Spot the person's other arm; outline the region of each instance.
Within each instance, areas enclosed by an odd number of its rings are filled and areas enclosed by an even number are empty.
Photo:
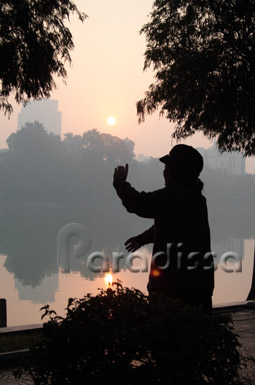
[[[154,241],[154,225],[149,228],[149,229],[142,233],[137,236],[129,238],[125,243],[125,244],[127,251],[131,252],[135,252],[138,249],[146,244],[153,243]]]

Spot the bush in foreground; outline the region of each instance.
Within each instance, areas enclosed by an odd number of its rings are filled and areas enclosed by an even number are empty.
[[[88,295],[81,299],[69,299],[66,316],[60,318],[48,305],[44,307],[44,316],[48,316],[49,320],[44,326],[41,340],[32,349],[32,360],[22,369],[31,374],[35,384],[82,385],[98,384],[127,385],[159,384],[190,385],[210,384],[233,385],[248,383],[239,376],[239,370],[243,362],[238,350],[239,344],[237,336],[233,330],[230,317],[228,316],[206,314],[181,302],[159,297],[149,298],[139,291],[134,289],[123,288],[118,284],[117,289],[101,290],[97,296]]]

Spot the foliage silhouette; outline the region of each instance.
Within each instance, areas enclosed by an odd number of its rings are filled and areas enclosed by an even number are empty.
[[[238,351],[239,343],[231,325],[231,320],[229,316],[207,314],[198,309],[192,308],[183,303],[166,298],[155,297],[149,298],[138,290],[125,288],[118,283],[117,289],[101,290],[100,294],[94,296],[88,295],[81,299],[69,299],[67,309],[66,317],[60,317],[46,305],[42,309],[49,320],[44,326],[41,340],[32,349],[31,361],[24,366],[24,370],[31,374],[35,384],[95,384],[149,384],[199,385],[206,384],[239,384],[250,383],[239,376],[239,369],[244,360]]]
[[[178,139],[187,137],[199,131],[210,138],[216,138],[220,150],[241,150],[247,155],[255,154],[255,100],[254,93],[255,87],[254,60],[255,4],[253,0],[231,0],[227,2],[220,0],[155,0],[150,20],[140,31],[146,35],[147,43],[144,70],[151,66],[155,72],[155,82],[151,84],[143,99],[137,103],[137,111],[140,122],[144,120],[145,115],[153,113],[158,108],[167,119],[176,123],[174,137]]]
[[[72,0],[46,0],[42,1],[26,0],[19,1],[13,0],[5,0],[1,1],[0,14],[0,55],[1,59],[0,74],[0,108],[6,113],[11,113],[13,109],[9,101],[9,97],[11,93],[15,92],[15,99],[17,103],[25,102],[31,98],[46,98],[50,96],[50,92],[56,87],[54,79],[54,75],[65,78],[67,74],[64,65],[66,61],[71,62],[70,52],[74,46],[72,35],[70,31],[65,25],[71,14],[76,14],[81,21],[85,21],[86,15],[80,12],[75,4]]]

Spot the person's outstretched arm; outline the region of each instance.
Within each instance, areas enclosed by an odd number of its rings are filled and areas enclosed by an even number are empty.
[[[126,180],[128,173],[128,164],[125,166],[119,166],[115,168],[113,185],[124,206],[128,212],[134,213],[142,217],[149,218],[155,218],[155,216],[159,214],[160,210],[162,210],[161,193],[162,190],[158,190],[153,192],[139,192],[132,187]]]
[[[149,229],[142,233],[136,236],[129,238],[125,243],[125,244],[127,251],[131,252],[135,252],[138,249],[146,244],[153,243],[154,241],[154,225],[149,228]]]

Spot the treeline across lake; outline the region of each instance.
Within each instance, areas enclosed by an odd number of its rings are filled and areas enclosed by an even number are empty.
[[[134,143],[128,139],[123,140],[110,134],[100,133],[94,129],[86,132],[82,135],[65,134],[62,141],[59,136],[47,132],[39,122],[28,123],[20,130],[13,134],[7,139],[8,151],[1,154],[0,165],[0,201],[5,202],[40,203],[44,202],[53,203],[101,203],[111,202],[116,198],[112,188],[112,177],[114,169],[118,164],[129,163],[137,180],[141,177],[140,172],[144,168],[153,171],[153,167],[138,164],[134,159]]]
[[[47,132],[39,122],[25,124],[23,128],[10,136],[7,140],[8,150],[2,153],[0,159],[0,203],[44,204],[99,205],[120,204],[112,187],[112,178],[115,167],[119,164],[129,163],[130,169],[128,180],[139,190],[151,191],[164,186],[163,173],[163,165],[155,158],[151,158],[146,162],[135,161],[134,142],[128,139],[121,139],[109,134],[101,133],[95,129],[87,131],[82,135],[65,134],[62,141],[59,136]],[[251,175],[232,176],[221,170],[212,170],[206,167],[200,178],[205,182],[204,192],[208,199],[209,209],[211,216],[221,216],[221,221],[225,222],[224,218],[233,223],[235,219],[253,227],[255,200],[255,178]]]

